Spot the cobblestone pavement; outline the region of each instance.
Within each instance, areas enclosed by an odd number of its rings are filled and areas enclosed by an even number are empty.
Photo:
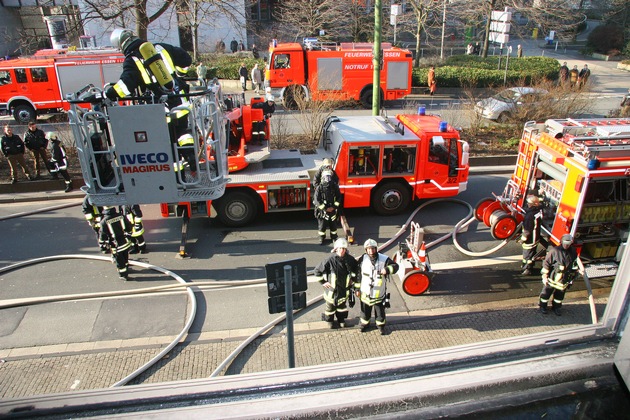
[[[328,330],[325,323],[295,324],[295,361],[297,367],[355,360],[440,348],[556,330],[591,323],[590,309],[582,292],[568,293],[561,317],[550,313],[544,316],[537,311],[535,299],[517,299],[507,302],[471,307],[388,315],[388,333],[382,336],[375,328],[362,334],[357,327],[358,320],[354,318],[350,328]],[[85,343],[6,350],[0,350],[0,398],[4,399],[109,387],[154,357],[172,337],[158,337],[151,339],[121,340],[110,343]],[[151,368],[133,380],[130,384],[153,383],[208,378],[233,350],[255,330],[213,332],[187,338]],[[288,367],[286,335],[279,326],[269,333],[254,340],[221,375],[229,375],[284,369]],[[596,300],[598,316],[602,315],[607,299],[603,292]]]

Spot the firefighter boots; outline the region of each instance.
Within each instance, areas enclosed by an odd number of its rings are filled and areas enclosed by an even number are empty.
[[[547,314],[548,312],[547,307],[545,306],[539,306],[539,311],[543,314]]]

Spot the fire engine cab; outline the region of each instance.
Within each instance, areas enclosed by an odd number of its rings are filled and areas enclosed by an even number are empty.
[[[304,46],[298,43],[271,43],[269,50],[270,59],[265,77],[265,86],[270,88],[274,97],[281,99],[286,108],[296,108],[296,98],[299,96],[308,100],[358,100],[367,108],[371,108],[373,91],[373,44],[343,43],[339,45],[329,45],[313,42]],[[412,81],[412,55],[409,51],[383,44],[381,72],[380,77],[381,100],[392,100],[399,99],[411,93]]]
[[[383,116],[330,117],[325,123],[319,147],[314,153],[303,153],[298,150],[268,150],[264,159],[251,163],[237,172],[230,172],[230,180],[223,196],[215,201],[178,203],[186,208],[189,216],[200,215],[215,216],[224,224],[230,226],[242,226],[252,221],[259,212],[281,212],[311,209],[314,192],[311,187],[312,180],[325,158],[333,158],[335,171],[339,178],[339,185],[344,198],[343,208],[357,208],[370,207],[380,214],[387,215],[401,212],[415,199],[455,196],[466,189],[469,170],[468,157],[468,144],[460,139],[457,131],[437,116],[423,115],[398,115],[394,119]],[[164,217],[178,214],[178,206],[164,203],[161,208]],[[252,128],[242,127],[246,132]]]
[[[29,57],[0,61],[0,113],[11,114],[18,123],[24,124],[36,119],[39,114],[67,111],[71,108],[66,96],[77,92],[86,85],[102,86],[109,81],[117,81],[121,72],[124,57],[119,51],[110,49],[73,50],[41,50]]]
[[[600,277],[614,274],[630,231],[630,119],[550,119],[543,123],[527,122],[520,143],[515,170],[502,195],[482,200],[475,209],[475,217],[489,226],[494,239],[508,239],[515,233],[524,216],[526,196],[530,194],[538,195],[544,203],[542,229],[550,244],[557,245],[563,235],[568,233],[574,236],[581,258],[586,264],[588,277]]]
[[[71,100],[71,109],[68,113],[85,184],[83,188],[93,205],[151,204],[199,200],[215,200],[223,194],[227,181],[227,160],[225,148],[227,133],[227,127],[220,101],[213,89],[187,94],[185,103],[166,111],[164,103],[144,103],[143,98],[129,97],[119,103],[103,99],[102,90],[89,85]],[[191,141],[181,145],[174,137],[166,120],[182,112],[188,114],[188,125]],[[196,167],[186,166],[184,162],[196,161]],[[90,109],[83,108],[88,103]]]

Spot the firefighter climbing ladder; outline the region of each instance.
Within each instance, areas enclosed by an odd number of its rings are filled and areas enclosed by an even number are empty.
[[[212,90],[190,94],[189,103],[170,110],[170,119],[181,113],[188,115],[188,131],[194,137],[194,144],[181,146],[170,132],[164,104],[133,104],[124,106],[99,100],[94,101],[93,97],[101,98],[99,89],[93,88],[73,100],[69,115],[70,125],[73,132],[85,183],[83,188],[94,205],[151,204],[213,200],[223,196],[227,182],[226,123],[218,99]],[[197,168],[184,168],[181,164],[186,149],[202,160],[197,159]],[[86,110],[80,106],[91,95],[91,110]]]

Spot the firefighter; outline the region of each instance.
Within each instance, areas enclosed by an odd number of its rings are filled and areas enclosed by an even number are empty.
[[[95,233],[98,244],[102,253],[106,254],[110,252],[108,245],[100,242],[100,224],[102,220],[103,214],[103,208],[99,206],[94,205],[90,200],[88,195],[86,195],[83,200],[82,205],[82,211],[88,223]]]
[[[72,180],[67,170],[68,162],[66,153],[57,132],[46,132],[46,139],[50,142],[51,152],[51,158],[49,162],[49,170],[52,175],[60,174],[64,180],[65,184],[65,188],[64,192],[68,193],[73,190]]]
[[[197,160],[194,147],[194,138],[189,132],[180,136],[177,141],[178,147],[178,154],[179,158],[177,163],[175,166],[176,170],[183,169],[183,165],[182,160],[184,160],[187,164],[191,175],[194,179],[196,177],[196,173],[198,169]],[[183,175],[182,171],[182,179],[185,180]]]
[[[139,251],[142,255],[148,253],[146,243],[143,235],[144,233],[144,229],[142,219],[143,214],[139,205],[136,204],[132,205],[128,205],[120,206],[120,211],[128,221],[125,223],[126,233],[132,244],[129,254],[137,254]]]
[[[105,96],[114,101],[129,96],[151,92],[155,95],[156,100],[167,94],[186,95],[189,91],[189,87],[182,77],[187,73],[187,69],[192,63],[192,57],[184,49],[169,44],[161,43],[155,44],[155,55],[146,59],[143,56],[141,51],[147,51],[146,46],[152,47],[149,43],[139,38],[130,30],[118,28],[113,31],[110,38],[111,44],[122,51],[125,56],[120,80],[114,85],[105,90]],[[176,139],[187,129],[188,121],[188,110],[179,110],[175,115],[166,117],[172,130],[172,138]],[[169,95],[166,104],[169,110],[188,102],[184,97]]]
[[[334,161],[330,158],[324,158],[322,165],[319,167],[317,172],[314,177],[313,182],[313,188],[314,192],[321,183],[321,179],[324,172],[332,174],[332,180],[335,184],[339,185],[339,178],[335,171],[334,171],[333,167]]]
[[[124,216],[118,212],[117,207],[103,206],[103,218],[100,225],[100,235],[99,240],[100,244],[106,244],[110,247],[112,255],[112,259],[116,266],[119,274],[119,278],[126,281],[128,278],[128,254],[132,244],[125,234],[126,229],[126,225]]]
[[[314,201],[315,207],[315,216],[318,222],[318,233],[320,244],[324,244],[326,237],[326,230],[329,229],[331,241],[335,241],[338,237],[337,232],[338,225],[337,220],[341,214],[342,208],[342,197],[340,191],[339,186],[333,182],[332,171],[322,174],[321,184],[316,188]]]
[[[252,121],[252,137],[253,141],[261,143],[262,141],[266,139],[266,121],[271,118],[272,115],[275,111],[275,100],[272,94],[266,94],[266,101],[254,103],[252,106],[253,109],[262,109],[263,113],[263,121]]]
[[[358,259],[359,274],[355,282],[356,296],[360,298],[361,317],[360,318],[360,332],[366,332],[369,326],[372,310],[374,308],[374,313],[376,325],[379,330],[381,335],[385,334],[385,329],[386,317],[385,310],[389,305],[389,295],[386,287],[391,275],[397,272],[399,267],[392,259],[385,255],[378,252],[378,246],[376,241],[372,239],[367,239],[364,244],[365,253]]]
[[[539,198],[534,195],[530,195],[525,199],[528,206],[525,212],[523,223],[523,228],[520,240],[522,247],[522,275],[531,275],[534,264],[534,258],[536,254],[538,245],[540,241],[541,225],[543,214],[542,209],[542,205]]]
[[[547,254],[543,263],[543,267],[541,271],[543,286],[539,299],[539,309],[542,314],[548,314],[547,306],[550,299],[553,298],[552,305],[552,309],[556,315],[560,316],[562,303],[566,291],[572,284],[577,274],[577,252],[573,246],[573,238],[569,233],[562,236],[560,245],[552,248]]]
[[[327,322],[330,328],[346,327],[346,319],[348,315],[348,301],[357,271],[357,261],[347,252],[348,244],[347,240],[343,238],[339,238],[334,242],[332,254],[322,261],[314,270],[314,275],[323,287],[324,291],[325,308],[322,316],[323,320]]]

